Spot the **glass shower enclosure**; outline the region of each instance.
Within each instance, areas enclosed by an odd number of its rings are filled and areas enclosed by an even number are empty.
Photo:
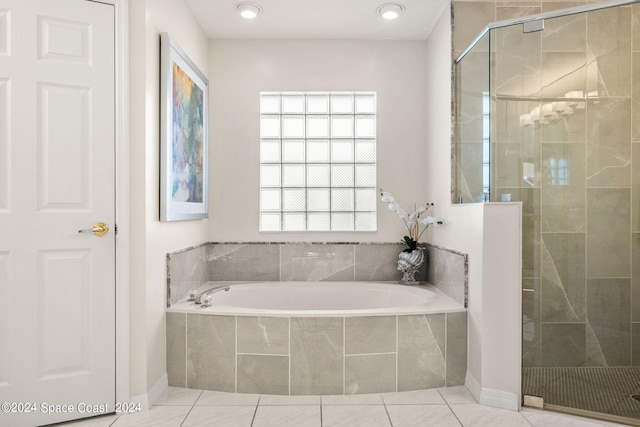
[[[627,1],[595,4],[490,24],[455,63],[453,203],[523,202],[522,213],[522,313],[522,394],[539,398],[527,401],[544,403],[545,408],[640,425],[640,4]]]

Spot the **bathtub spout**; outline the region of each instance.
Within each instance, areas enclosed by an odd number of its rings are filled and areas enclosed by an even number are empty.
[[[211,306],[213,294],[222,291],[229,291],[230,287],[226,286],[227,287],[221,287],[210,289],[209,290],[202,293],[199,299],[196,299],[195,302],[197,304],[201,304],[202,309],[203,308]]]
[[[196,304],[202,304],[203,297],[208,296],[209,304],[210,306],[211,296],[212,294],[218,292],[223,291],[229,291],[230,287],[228,285],[223,287],[219,287],[211,288],[202,292],[198,294],[194,291],[190,291],[190,298],[187,300]]]

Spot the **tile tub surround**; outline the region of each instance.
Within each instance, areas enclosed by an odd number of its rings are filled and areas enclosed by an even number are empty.
[[[166,255],[167,263],[167,298],[168,306],[186,296],[191,289],[196,289],[208,281],[206,262],[208,255],[208,242],[204,244],[179,250]]]
[[[438,246],[428,244],[424,246],[427,252],[427,260],[426,281],[446,294],[465,307],[468,307],[468,255],[454,250]]]
[[[250,242],[246,243],[209,243],[167,254],[167,308],[185,297],[190,289],[196,288],[209,281],[398,281],[402,275],[397,269],[398,254],[406,247],[401,243],[280,243]],[[427,262],[416,275],[417,280],[429,282],[466,307],[467,281],[467,255],[444,248],[423,244],[427,251]]]
[[[266,317],[232,316],[167,312],[167,368],[170,386],[229,392],[283,395],[347,395],[404,391],[463,385],[466,371],[467,312],[458,312],[423,315],[352,317]]]

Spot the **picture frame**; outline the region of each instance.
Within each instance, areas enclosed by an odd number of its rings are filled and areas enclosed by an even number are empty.
[[[208,80],[195,64],[166,32],[160,34],[161,85],[161,95],[160,206],[160,221],[175,221],[202,219],[208,217],[208,119],[209,108]]]

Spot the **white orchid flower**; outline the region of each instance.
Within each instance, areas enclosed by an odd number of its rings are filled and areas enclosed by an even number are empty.
[[[411,250],[415,249],[421,236],[431,225],[438,224],[442,224],[442,220],[431,216],[420,219],[421,215],[428,211],[434,203],[428,203],[424,206],[420,206],[413,212],[409,214],[398,204],[393,196],[388,192],[380,190],[381,200],[386,203],[389,210],[396,212],[399,217],[403,220],[407,229],[408,236],[405,236],[403,241],[408,245]],[[425,227],[420,231],[420,225]]]
[[[395,199],[394,198],[390,193],[386,192],[382,192],[381,195],[381,200],[386,203],[395,203]]]
[[[427,226],[441,223],[442,221],[432,216],[427,216],[427,217],[420,220],[420,223],[423,225],[427,225]]]

